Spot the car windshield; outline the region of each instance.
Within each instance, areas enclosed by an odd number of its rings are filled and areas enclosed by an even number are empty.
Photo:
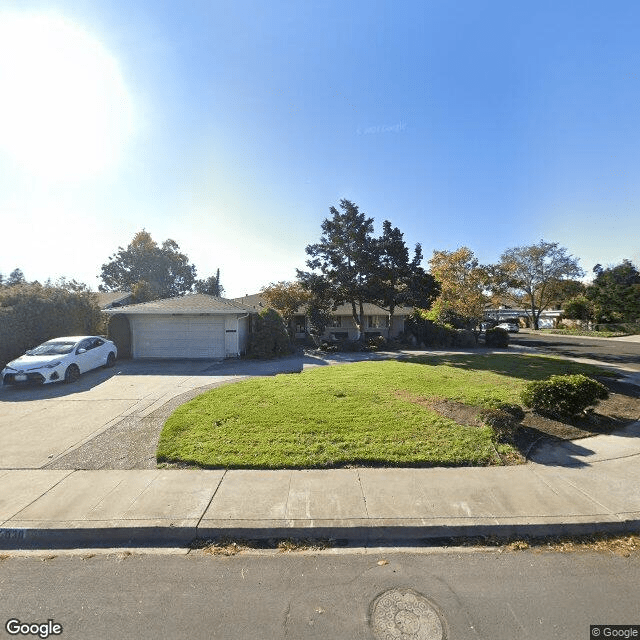
[[[61,355],[70,353],[73,349],[76,343],[74,342],[47,342],[27,352],[28,355],[40,356],[51,355]]]

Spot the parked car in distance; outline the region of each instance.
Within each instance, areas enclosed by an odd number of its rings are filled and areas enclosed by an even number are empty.
[[[2,373],[3,385],[30,384],[44,384],[63,380],[69,383],[77,381],[82,373],[102,366],[109,367],[114,365],[117,355],[116,345],[106,338],[98,336],[72,336],[52,339],[28,351],[23,355],[7,364]]]
[[[519,326],[517,323],[511,322],[504,322],[497,325],[500,328],[512,333],[516,333],[519,332]]]

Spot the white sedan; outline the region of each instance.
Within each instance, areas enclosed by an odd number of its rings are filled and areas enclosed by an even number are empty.
[[[519,331],[519,326],[517,323],[513,322],[504,322],[497,325],[500,328],[512,333],[518,333]]]
[[[108,339],[98,336],[72,336],[52,339],[27,352],[22,356],[8,363],[2,372],[3,385],[8,385],[28,383],[44,384],[62,380],[66,382],[76,382],[82,373],[102,366],[109,367],[114,365],[117,355],[116,345]]]

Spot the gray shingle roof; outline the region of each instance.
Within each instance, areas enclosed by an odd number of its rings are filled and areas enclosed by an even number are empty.
[[[251,308],[228,299],[197,293],[183,296],[130,305],[107,310],[112,313],[135,314],[236,314],[244,314],[252,312]]]
[[[235,298],[234,301],[258,311],[268,306],[259,294],[253,294],[239,298]],[[372,303],[365,303],[363,307],[365,315],[388,315],[388,311]],[[339,316],[352,316],[352,309],[350,304],[342,304],[337,307],[336,311],[331,311],[332,315]],[[413,308],[409,307],[399,306],[394,309],[394,316],[407,315],[413,313]],[[299,314],[305,313],[305,306],[299,308]]]

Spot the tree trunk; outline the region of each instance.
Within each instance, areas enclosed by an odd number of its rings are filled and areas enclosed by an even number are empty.
[[[360,340],[362,335],[362,311],[363,307],[362,305],[362,301],[360,301],[360,315],[358,315],[356,308],[356,304],[355,300],[351,300],[352,308],[352,314],[353,320],[357,330],[356,340]]]

